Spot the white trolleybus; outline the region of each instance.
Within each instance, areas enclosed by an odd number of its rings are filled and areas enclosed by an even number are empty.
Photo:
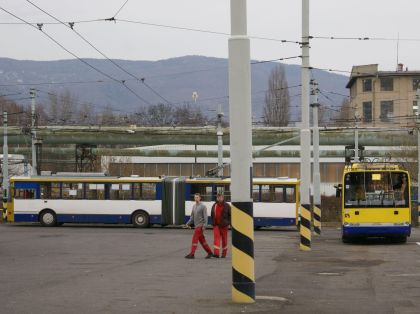
[[[33,177],[11,177],[10,188],[10,198],[7,205],[8,222],[21,223],[38,222],[45,226],[54,226],[66,223],[96,223],[131,224],[137,227],[148,227],[154,224],[163,225],[180,225],[186,222],[190,215],[193,203],[193,197],[195,193],[200,193],[210,216],[210,208],[216,198],[217,193],[224,193],[226,201],[230,202],[230,178],[139,177],[79,176],[67,175],[57,175]],[[299,180],[288,178],[254,178],[253,183],[254,215],[254,224],[256,228],[270,226],[291,226],[296,225],[299,205]]]

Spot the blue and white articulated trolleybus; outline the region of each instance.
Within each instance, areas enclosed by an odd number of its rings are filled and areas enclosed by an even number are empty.
[[[33,177],[11,177],[10,188],[10,198],[7,205],[8,221],[16,223],[31,222],[38,222],[45,226],[55,226],[67,223],[96,223],[131,224],[137,227],[148,227],[153,224],[164,225],[180,225],[186,222],[190,215],[193,203],[193,197],[195,193],[200,193],[210,216],[210,208],[216,198],[217,193],[224,193],[226,202],[230,202],[230,178],[143,177],[133,176],[129,177],[85,176],[79,175],[57,175]],[[253,182],[254,214],[254,227],[279,226],[296,226],[299,203],[299,180],[287,178],[255,178]]]
[[[399,165],[383,163],[357,163],[347,166],[344,170],[342,185],[343,198],[342,199],[342,236],[343,242],[347,242],[356,237],[387,237],[404,242],[406,241],[411,232],[411,211],[410,188],[410,177],[408,172],[402,169]]]

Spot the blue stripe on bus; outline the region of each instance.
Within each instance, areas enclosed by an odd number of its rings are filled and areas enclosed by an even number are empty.
[[[254,225],[255,227],[276,226],[292,226],[296,225],[296,219],[294,218],[281,218],[263,217],[255,218],[254,216]],[[209,217],[208,220],[208,224],[210,225],[213,223],[211,217]],[[184,223],[185,223],[189,220],[190,216],[185,216]]]
[[[271,218],[273,217],[265,218],[266,217],[256,218],[254,216],[254,225],[255,227],[274,226],[292,226],[296,225],[296,219],[294,218]]]
[[[350,236],[389,236],[396,235],[409,236],[411,232],[411,226],[380,226],[358,227],[351,227],[343,226],[342,231],[343,235]]]
[[[60,223],[116,223],[131,224],[131,215],[106,215],[84,214],[57,214],[57,221]],[[296,225],[296,218],[273,218],[269,217],[267,218],[261,217],[263,218],[254,218],[254,227],[275,226],[292,226]],[[14,222],[38,222],[38,214],[14,214]],[[150,224],[161,224],[161,215],[150,215]],[[212,220],[209,216],[208,224],[212,225]],[[186,215],[184,222],[188,221],[190,217]],[[395,227],[388,227],[395,231],[392,232],[396,234]]]
[[[38,214],[14,214],[14,222],[38,222]]]
[[[80,214],[57,214],[57,221],[60,223],[118,223],[131,224],[131,215],[110,215]],[[38,214],[14,214],[14,222],[39,222]],[[161,215],[150,215],[150,224],[161,224]]]

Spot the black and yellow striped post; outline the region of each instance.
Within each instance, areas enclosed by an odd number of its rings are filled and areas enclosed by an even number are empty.
[[[7,221],[7,199],[3,198],[2,207],[2,221],[5,222]]]
[[[232,296],[233,303],[255,303],[255,286],[254,263],[254,246],[253,223],[253,206],[252,202],[232,202],[232,271],[233,275]]]
[[[418,219],[417,226],[420,226],[420,201],[418,201]]]
[[[320,205],[315,204],[313,208],[313,212],[314,230],[315,234],[320,235],[321,235],[321,210]]]
[[[311,249],[311,216],[310,205],[308,204],[302,204],[300,207],[300,250],[305,251],[310,251]]]

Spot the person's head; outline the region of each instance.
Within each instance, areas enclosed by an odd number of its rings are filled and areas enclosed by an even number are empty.
[[[199,193],[195,193],[194,196],[194,200],[197,204],[198,203],[201,201],[201,195]]]
[[[216,199],[217,202],[222,203],[224,202],[224,195],[220,193],[218,193]]]

